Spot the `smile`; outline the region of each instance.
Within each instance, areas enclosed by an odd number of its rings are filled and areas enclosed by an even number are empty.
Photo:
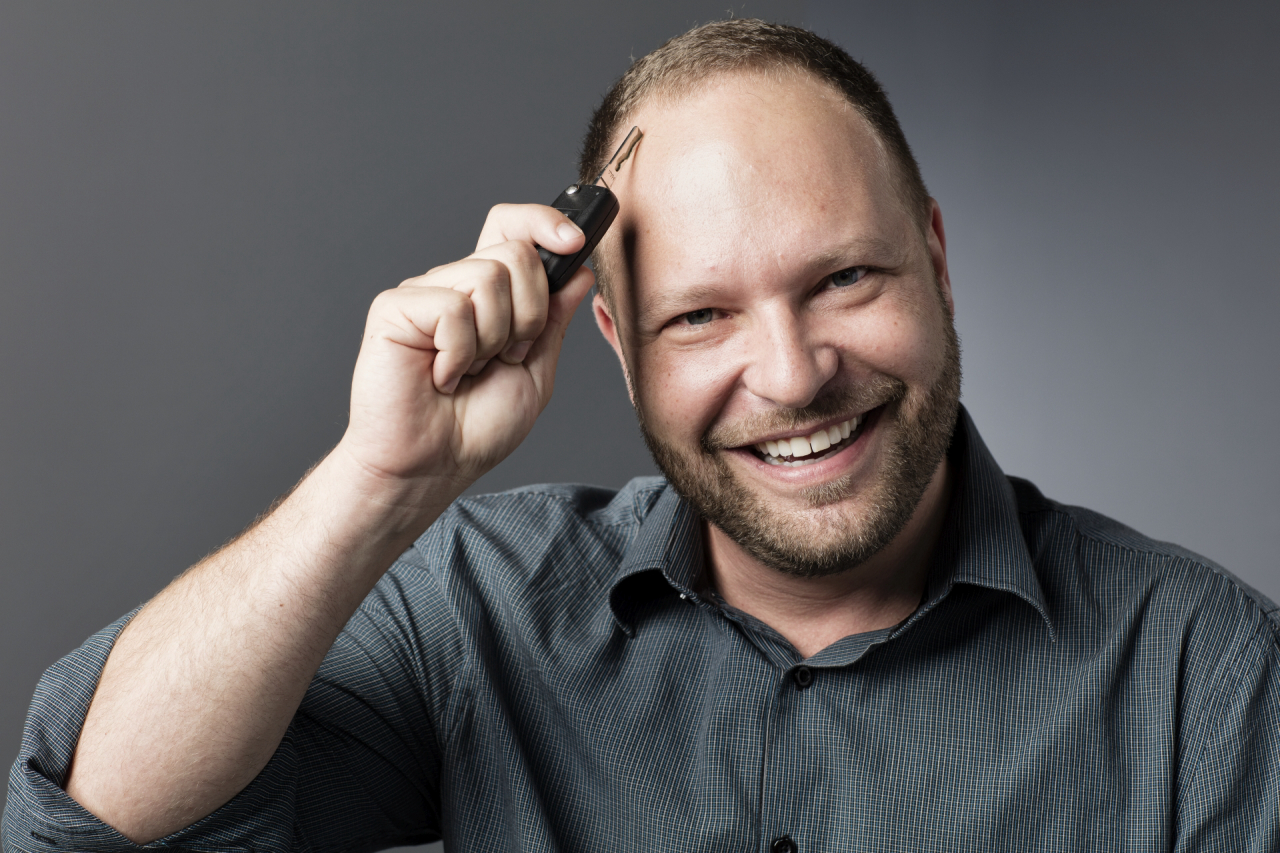
[[[761,442],[752,446],[758,455],[768,464],[792,467],[812,464],[841,450],[856,441],[866,420],[866,413],[808,435]]]

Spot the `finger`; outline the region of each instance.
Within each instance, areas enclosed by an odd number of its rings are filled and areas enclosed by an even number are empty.
[[[477,242],[477,252],[494,245],[512,241],[518,241],[536,244],[558,254],[564,254],[578,251],[585,243],[585,237],[580,229],[561,212],[548,206],[527,204],[523,205],[502,204],[491,208]]]
[[[476,341],[475,359],[485,361],[497,355],[507,344],[511,326],[511,284],[513,259],[505,261],[499,258],[471,258],[465,267],[470,274],[463,280],[454,285],[453,289],[466,294],[470,297],[473,307]]]
[[[433,332],[433,344],[437,354],[432,366],[432,382],[438,390],[447,394],[452,393],[474,359],[476,348],[476,335],[470,300],[458,293],[459,299],[449,304],[452,310],[439,314]]]
[[[507,345],[511,327],[511,266],[529,267],[530,263],[517,257],[519,252],[496,247],[487,251],[491,257],[471,257],[434,269],[425,275],[402,282],[401,288],[428,287],[449,289],[464,295],[471,300],[475,329],[476,360],[486,361],[501,352]],[[526,251],[536,259],[536,252],[529,246]],[[520,275],[529,275],[528,270],[522,269]]]
[[[451,393],[466,370],[475,359],[476,337],[472,302],[468,295],[447,288],[403,286],[378,295],[371,309],[367,334],[413,350],[434,351],[431,367],[433,384],[442,392]]]
[[[541,260],[532,244],[522,241],[510,241],[478,251],[474,257],[488,257],[503,263],[508,273],[509,326],[505,331],[506,339],[499,356],[508,363],[519,363],[545,325],[549,298],[547,279]],[[489,356],[489,351],[482,347],[480,356]]]

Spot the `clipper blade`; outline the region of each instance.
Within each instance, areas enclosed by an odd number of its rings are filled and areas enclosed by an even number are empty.
[[[610,188],[622,166],[631,156],[643,136],[642,132],[638,126],[633,126],[612,157],[593,182]]]

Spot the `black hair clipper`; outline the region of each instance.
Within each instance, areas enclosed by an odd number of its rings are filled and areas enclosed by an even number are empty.
[[[591,184],[572,184],[557,197],[552,206],[563,213],[583,231],[586,237],[585,245],[573,255],[558,255],[538,246],[538,251],[548,278],[549,291],[553,293],[561,289],[588,258],[606,232],[619,211],[619,202],[610,189],[613,178],[633,152],[643,135],[638,127],[633,127],[602,171]]]

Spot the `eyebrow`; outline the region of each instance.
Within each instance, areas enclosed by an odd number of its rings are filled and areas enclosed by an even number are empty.
[[[838,262],[842,263],[849,259],[857,261],[866,261],[867,265],[892,266],[900,265],[903,261],[904,247],[899,243],[876,237],[857,237],[837,246],[814,255],[810,260],[810,266],[820,268],[829,267]]]
[[[904,262],[905,251],[902,244],[876,237],[859,237],[815,254],[807,260],[806,266],[811,269],[829,269],[835,265],[852,261],[851,267],[863,264],[891,268],[899,266]],[[664,316],[688,305],[715,302],[725,285],[694,283],[669,296],[650,297],[637,306],[637,318],[648,318],[655,315]]]
[[[647,298],[637,308],[637,318],[644,321],[654,316],[664,317],[675,312],[677,308],[685,308],[689,305],[694,305],[715,301],[723,287],[719,285],[693,284],[670,296]]]

